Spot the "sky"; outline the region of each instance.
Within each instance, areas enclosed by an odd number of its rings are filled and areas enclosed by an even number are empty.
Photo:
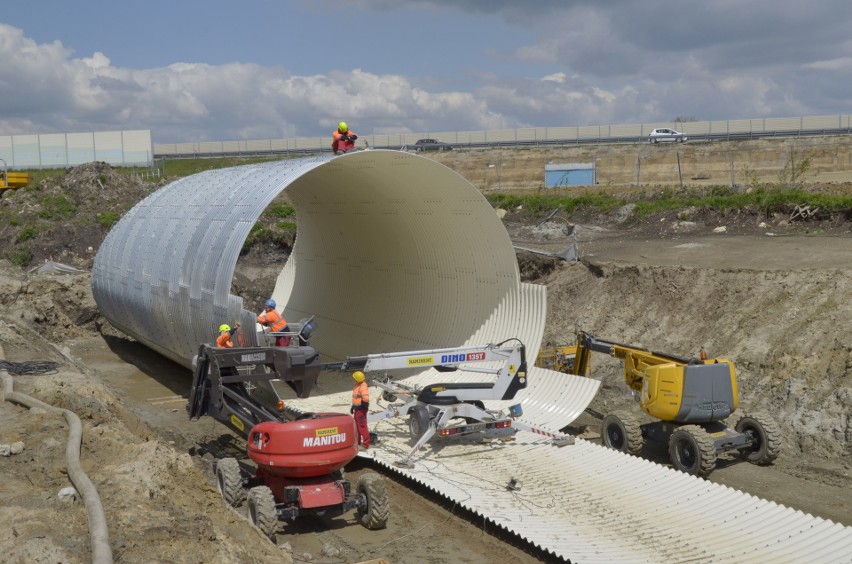
[[[155,143],[171,143],[329,136],[341,119],[360,135],[564,126],[671,122],[678,118],[709,120],[847,114],[852,110],[852,4],[849,0],[352,0],[150,0],[131,2],[124,0],[28,0],[9,3],[0,13],[0,135],[150,129]]]

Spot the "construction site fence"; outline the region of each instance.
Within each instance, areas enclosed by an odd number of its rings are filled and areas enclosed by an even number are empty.
[[[646,140],[654,128],[672,128],[682,132],[691,139],[720,140],[750,139],[775,136],[804,136],[852,133],[852,114],[820,116],[704,121],[664,122],[640,124],[525,128],[457,132],[459,131],[360,135],[358,143],[361,147],[417,150],[416,142],[421,139],[433,139],[456,148],[471,147],[558,145],[594,143],[633,143]],[[284,153],[312,153],[330,151],[331,137],[331,131],[327,136],[286,139],[218,141],[190,143],[154,144],[155,156],[168,158],[218,156],[253,156]]]
[[[594,172],[591,180],[598,188],[634,186],[708,187],[723,186],[746,189],[769,185],[791,186],[806,183],[832,184],[852,182],[852,144],[835,137],[780,138],[771,144],[747,142],[734,147],[709,143],[692,145],[676,143],[666,144],[617,145],[607,144],[547,148],[525,155],[500,150],[475,152],[456,164],[459,173],[484,192],[517,191],[547,191],[570,186],[548,186],[545,166],[551,162],[576,162],[589,163]],[[529,170],[540,169],[540,176],[531,176]]]
[[[22,169],[53,169],[99,161],[115,166],[151,166],[154,155],[151,130],[123,130],[114,131],[42,134],[28,134],[5,136],[0,136],[0,160],[4,160],[9,168]]]

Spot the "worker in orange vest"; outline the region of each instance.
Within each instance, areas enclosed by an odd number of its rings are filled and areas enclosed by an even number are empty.
[[[352,131],[350,131],[346,122],[342,121],[339,122],[337,130],[333,132],[333,141],[331,146],[335,156],[339,152],[346,152],[355,148],[354,142],[359,136]]]
[[[276,302],[272,299],[267,299],[264,303],[264,310],[257,318],[257,322],[263,326],[268,326],[271,332],[283,332],[288,330],[289,328],[285,319],[276,309]],[[290,336],[276,336],[275,346],[287,347],[290,342]]]
[[[222,348],[232,348],[234,345],[232,338],[236,333],[240,325],[238,321],[233,329],[229,325],[225,324],[220,325],[219,330],[219,334],[216,339],[217,347]]]
[[[353,414],[356,424],[357,435],[359,445],[365,450],[370,448],[370,435],[367,422],[367,417],[369,405],[369,391],[368,386],[365,381],[365,374],[361,371],[355,371],[352,376],[355,383],[352,394],[352,403],[350,413]]]

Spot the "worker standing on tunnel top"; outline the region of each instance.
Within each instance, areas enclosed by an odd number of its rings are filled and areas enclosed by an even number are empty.
[[[267,299],[264,303],[264,310],[257,318],[257,322],[263,326],[268,326],[272,333],[283,332],[289,329],[285,319],[276,309],[276,302],[272,299]],[[285,347],[289,345],[290,341],[290,336],[276,336],[275,342],[275,346]]]
[[[232,339],[233,336],[241,325],[238,321],[233,328],[226,324],[219,325],[219,334],[216,339],[217,347],[222,348],[232,348],[234,345]]]
[[[355,383],[352,395],[352,403],[350,413],[354,415],[359,445],[364,450],[369,449],[370,445],[370,436],[367,422],[367,418],[369,405],[369,391],[368,386],[365,381],[365,374],[361,371],[355,371],[352,376]]]
[[[339,122],[337,130],[333,132],[333,141],[331,146],[335,156],[339,152],[346,152],[355,148],[354,142],[359,137],[352,131],[350,131],[346,122],[342,121]]]

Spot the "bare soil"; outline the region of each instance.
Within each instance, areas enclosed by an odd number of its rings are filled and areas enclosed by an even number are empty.
[[[547,285],[549,309],[544,341],[554,345],[572,343],[577,324],[597,336],[678,354],[694,355],[701,349],[736,361],[742,410],[765,409],[776,418],[783,434],[782,454],[771,467],[759,467],[725,456],[709,479],[852,527],[852,299],[852,223],[848,214],[838,213],[791,219],[789,215],[767,217],[748,211],[723,216],[706,210],[682,210],[639,220],[628,206],[604,217],[581,211],[571,218],[556,216],[546,221],[521,209],[506,210],[504,222],[517,245],[555,254],[576,242],[582,260],[573,263],[531,252],[518,252],[523,279]],[[388,474],[393,516],[386,530],[371,532],[356,524],[354,514],[305,519],[282,525],[274,545],[246,522],[244,507],[227,508],[215,488],[213,462],[224,455],[244,458],[244,443],[212,419],[189,423],[184,408],[190,373],[113,329],[99,314],[91,295],[88,274],[51,276],[31,274],[0,260],[0,342],[11,361],[52,360],[60,364],[57,374],[15,377],[16,390],[77,412],[84,424],[81,459],[103,500],[116,562],[355,562],[384,557],[388,562],[535,562],[547,558],[437,497]],[[0,521],[0,554],[9,562],[84,562],[90,559],[85,509],[80,501],[60,502],[56,493],[70,484],[64,469],[65,422],[57,416],[4,402],[0,406],[0,444],[25,443],[24,452],[0,459]],[[59,181],[77,191],[76,213],[97,216],[102,183],[128,195],[114,204],[125,209],[156,187],[123,185],[137,182],[110,173],[88,164]],[[241,258],[233,287],[251,303],[269,294],[288,250],[257,247]],[[77,238],[37,239],[31,265],[50,257],[87,269],[105,230]],[[639,412],[622,381],[621,366],[608,358],[596,359],[592,376],[602,380],[602,389],[591,408],[601,412],[624,408]],[[24,192],[3,198],[1,211],[25,218],[52,202]],[[598,436],[598,421],[585,414],[570,429],[591,439]],[[667,465],[666,449],[648,445],[642,456]],[[347,470],[350,478],[381,469],[356,460]],[[270,268],[269,250],[282,259]],[[14,239],[19,233],[5,226],[4,236]]]

